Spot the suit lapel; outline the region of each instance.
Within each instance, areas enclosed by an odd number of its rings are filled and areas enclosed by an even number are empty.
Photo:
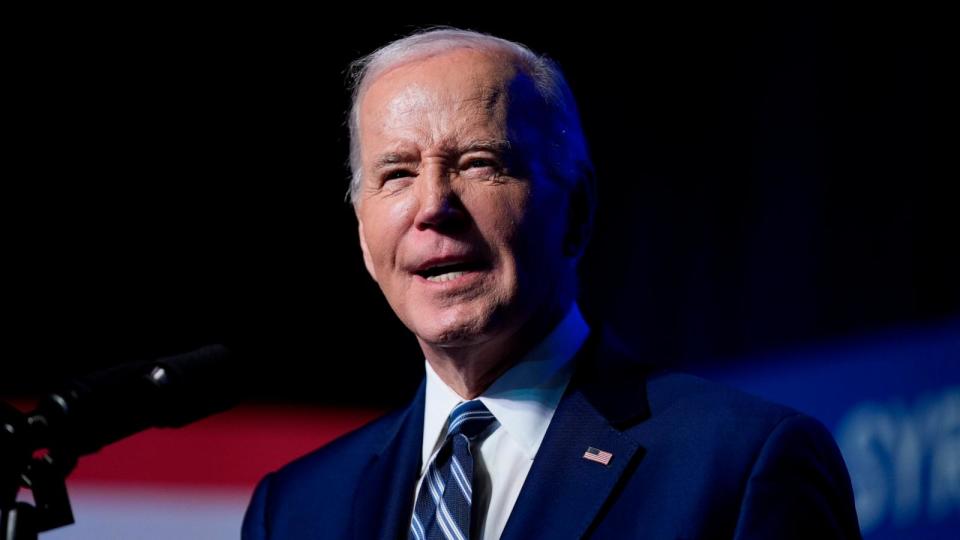
[[[613,338],[605,334],[592,336],[577,356],[576,370],[569,387],[555,413],[503,533],[502,540],[530,538],[580,538],[587,532],[622,477],[632,471],[645,452],[640,444],[621,430],[626,427],[648,417],[649,413],[643,382],[647,368],[630,360]],[[591,447],[613,454],[608,466],[585,459],[583,454]]]
[[[422,383],[414,400],[397,422],[395,430],[387,436],[387,441],[365,470],[356,489],[353,508],[353,521],[354,537],[358,539],[392,539],[405,538],[413,506],[413,493],[421,463],[425,387]]]

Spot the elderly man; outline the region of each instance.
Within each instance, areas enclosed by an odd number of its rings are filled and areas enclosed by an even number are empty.
[[[459,540],[509,538],[859,538],[847,471],[827,431],[808,417],[687,375],[655,371],[631,358],[608,333],[589,329],[576,305],[577,265],[590,234],[594,204],[593,175],[573,98],[557,66],[521,45],[474,32],[442,29],[412,35],[386,46],[360,62],[350,118],[353,178],[351,189],[365,266],[398,317],[416,336],[425,357],[425,379],[412,403],[267,476],[258,487],[244,521],[243,538],[443,538]]]

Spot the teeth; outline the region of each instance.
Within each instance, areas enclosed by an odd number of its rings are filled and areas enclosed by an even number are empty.
[[[428,281],[435,282],[444,282],[452,280],[457,278],[465,274],[465,271],[454,271],[434,276],[430,276],[426,278]]]

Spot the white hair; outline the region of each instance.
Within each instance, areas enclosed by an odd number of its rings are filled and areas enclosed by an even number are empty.
[[[478,32],[447,27],[440,27],[420,31],[395,41],[354,62],[351,66],[352,100],[348,121],[350,136],[350,165],[352,174],[348,196],[353,204],[357,205],[362,179],[362,164],[360,152],[360,103],[369,86],[381,75],[404,64],[421,60],[458,49],[472,49],[503,55],[513,60],[521,72],[530,77],[546,106],[550,129],[547,135],[548,167],[557,180],[569,185],[584,180],[592,182],[593,172],[573,95],[558,66],[547,57],[538,55],[522,44]]]

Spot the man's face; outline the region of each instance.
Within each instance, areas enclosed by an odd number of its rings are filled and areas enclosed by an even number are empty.
[[[560,280],[574,270],[575,259],[564,254],[564,239],[567,233],[568,201],[567,190],[548,178],[539,155],[544,143],[542,105],[531,81],[500,57],[465,49],[402,65],[379,76],[369,87],[360,104],[359,132],[363,179],[356,208],[365,263],[394,311],[423,344],[442,347],[472,346],[494,338],[506,338],[532,319],[558,308]]]

